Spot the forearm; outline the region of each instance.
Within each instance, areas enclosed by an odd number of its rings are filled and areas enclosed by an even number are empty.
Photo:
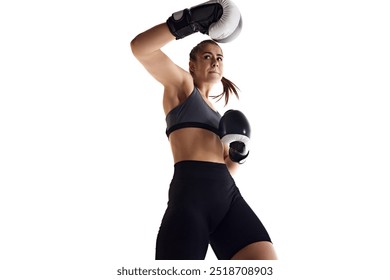
[[[229,171],[232,175],[235,174],[239,167],[239,164],[235,162],[232,161],[229,155],[229,147],[228,145],[224,145],[224,161]]]
[[[170,32],[166,23],[161,23],[137,35],[131,42],[131,48],[133,53],[137,58],[141,58],[148,55],[152,54],[156,51],[161,49],[166,44],[174,40],[175,38]]]
[[[232,161],[229,157],[230,156],[226,156],[224,159],[226,165],[230,173],[233,175],[236,173],[239,167],[239,164],[235,162]]]

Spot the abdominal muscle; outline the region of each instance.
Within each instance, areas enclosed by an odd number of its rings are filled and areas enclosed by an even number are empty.
[[[170,142],[174,160],[174,164],[175,163],[186,160],[193,160],[213,162],[224,163],[224,150],[223,145],[218,136],[214,133],[205,129],[197,128],[182,128],[171,133],[169,137]]]

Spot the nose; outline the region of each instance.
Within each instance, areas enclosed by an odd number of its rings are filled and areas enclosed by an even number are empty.
[[[217,60],[214,60],[212,63],[212,67],[218,67],[219,65]]]

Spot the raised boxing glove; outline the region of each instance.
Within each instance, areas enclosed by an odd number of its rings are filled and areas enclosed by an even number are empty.
[[[183,38],[191,34],[198,32],[209,35],[215,41],[224,43],[233,40],[240,34],[242,27],[242,20],[240,11],[232,1],[228,0],[212,0],[202,4],[186,9],[174,13],[168,18],[166,22],[171,33],[178,39]]]
[[[243,163],[249,154],[249,146],[251,129],[248,120],[242,112],[238,110],[228,110],[223,116],[220,121],[219,125],[219,129],[220,137],[222,142],[229,145],[229,155],[230,159],[234,162]]]

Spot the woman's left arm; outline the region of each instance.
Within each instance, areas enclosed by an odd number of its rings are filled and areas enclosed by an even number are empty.
[[[228,168],[229,172],[233,175],[238,170],[239,164],[236,162],[234,162],[230,159],[229,154],[229,146],[228,144],[224,144],[224,159],[225,163]]]

